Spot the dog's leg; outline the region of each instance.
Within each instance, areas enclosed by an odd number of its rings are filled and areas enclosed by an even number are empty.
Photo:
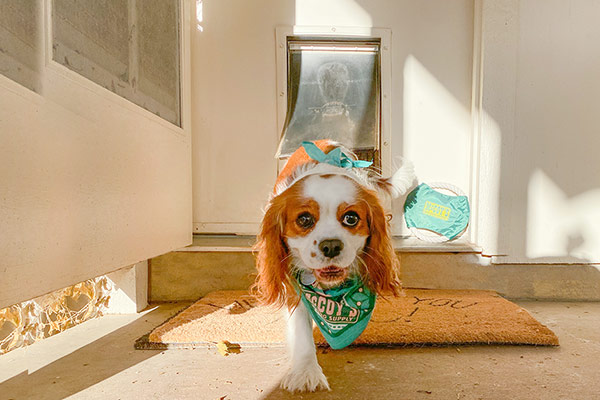
[[[315,347],[312,330],[312,320],[305,306],[300,302],[291,315],[288,314],[287,333],[287,340],[290,359],[290,368],[281,383],[282,388],[286,389],[291,392],[298,391],[314,391],[318,389],[330,389],[326,378],[317,360]]]

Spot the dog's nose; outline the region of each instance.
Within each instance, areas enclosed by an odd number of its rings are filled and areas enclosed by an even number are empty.
[[[340,254],[344,246],[342,241],[338,239],[325,239],[319,243],[319,248],[325,257],[332,258]]]

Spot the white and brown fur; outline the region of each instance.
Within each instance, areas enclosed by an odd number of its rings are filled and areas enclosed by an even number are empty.
[[[365,171],[347,171],[324,164],[317,164],[309,160],[301,148],[290,159],[278,179],[274,193],[266,208],[256,246],[258,275],[254,287],[255,292],[263,303],[285,307],[288,316],[287,335],[291,367],[280,384],[289,391],[313,391],[319,389],[329,389],[329,384],[317,361],[311,317],[294,289],[294,272],[311,271],[322,288],[333,287],[344,281],[350,274],[359,274],[370,289],[379,294],[397,295],[402,289],[398,278],[399,261],[393,250],[388,219],[382,204],[382,193],[394,198],[406,192],[414,182],[414,173],[411,165],[407,163],[390,178],[383,179]],[[326,153],[339,145],[329,141],[314,142]],[[332,240],[339,245],[334,253],[324,244]]]

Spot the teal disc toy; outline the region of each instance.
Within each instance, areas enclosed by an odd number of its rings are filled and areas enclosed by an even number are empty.
[[[408,195],[404,205],[404,214],[407,226],[415,236],[422,240],[430,242],[442,242],[452,240],[463,234],[469,224],[470,210],[468,199],[461,190],[452,185],[443,183],[437,183],[429,185],[422,183]],[[443,190],[451,192],[456,195],[448,195],[438,191]],[[424,234],[423,230],[436,233],[434,234]]]

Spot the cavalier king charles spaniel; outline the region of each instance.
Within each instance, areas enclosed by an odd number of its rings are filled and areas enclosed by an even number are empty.
[[[335,150],[351,163],[341,166],[329,161],[317,162],[301,147],[291,156],[279,176],[264,215],[256,245],[258,274],[253,290],[263,303],[286,308],[287,314],[287,339],[291,365],[280,386],[290,391],[313,391],[319,389],[329,390],[329,384],[317,360],[313,334],[313,322],[308,309],[299,298],[299,279],[324,291],[337,287],[352,277],[358,277],[372,293],[397,295],[402,291],[398,276],[399,262],[392,245],[388,218],[383,206],[386,196],[394,198],[407,192],[414,182],[414,172],[411,163],[405,163],[392,177],[385,179],[364,168],[353,168],[354,155],[340,144],[327,140],[311,142],[326,156]]]

